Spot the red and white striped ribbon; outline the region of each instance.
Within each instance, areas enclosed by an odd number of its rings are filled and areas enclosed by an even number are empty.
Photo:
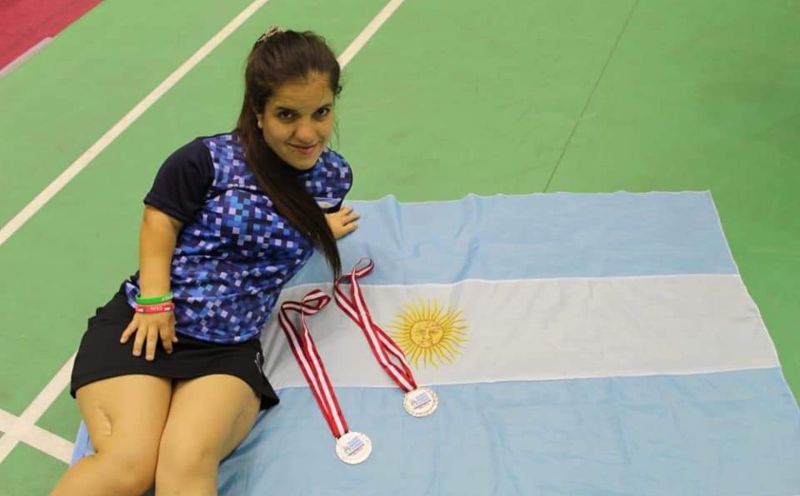
[[[370,273],[374,267],[372,260],[365,258],[358,261],[350,273],[341,277],[334,285],[334,294],[337,305],[361,328],[365,335],[374,356],[393,381],[402,389],[407,392],[417,389],[417,385],[410,368],[402,351],[385,331],[374,322],[370,313],[357,279]],[[341,283],[349,283],[350,287],[349,296],[341,287]],[[366,260],[366,265],[359,267]],[[390,357],[396,359],[393,362]]]
[[[289,342],[290,347],[297,361],[333,435],[337,439],[349,432],[349,428],[344,418],[334,390],[306,323],[305,316],[316,314],[330,301],[330,297],[318,289],[314,289],[304,296],[301,302],[287,301],[281,305],[279,313],[279,322]],[[289,311],[296,311],[301,315],[302,332],[295,327],[289,316]]]

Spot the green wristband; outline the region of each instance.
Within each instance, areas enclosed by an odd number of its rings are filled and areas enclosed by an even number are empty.
[[[164,295],[155,297],[151,297],[143,298],[140,296],[136,296],[136,303],[140,305],[148,305],[164,303],[173,300],[173,293],[171,292]]]

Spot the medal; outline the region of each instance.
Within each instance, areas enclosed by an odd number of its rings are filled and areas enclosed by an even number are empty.
[[[432,414],[438,406],[438,396],[429,388],[422,388],[418,387],[412,372],[402,351],[385,331],[374,322],[370,313],[357,279],[371,272],[374,267],[372,260],[366,259],[367,265],[359,269],[360,260],[350,273],[344,276],[334,284],[334,295],[337,304],[352,321],[361,328],[367,340],[373,355],[390,378],[405,392],[404,407],[409,414],[416,417],[423,417]],[[350,286],[349,295],[342,290],[340,282],[349,282]]]
[[[405,393],[403,404],[406,412],[415,417],[423,417],[432,414],[438,406],[438,398],[435,392],[429,388],[421,387]]]
[[[337,439],[336,444],[336,453],[340,460],[348,464],[358,464],[366,460],[371,453],[372,449],[372,444],[370,438],[364,434],[359,432],[350,431]]]
[[[281,305],[278,318],[282,329],[287,338],[290,348],[333,435],[336,439],[336,453],[340,460],[349,464],[357,464],[363,462],[372,452],[372,441],[363,433],[350,431],[342,413],[338,400],[318,351],[305,321],[305,316],[317,313],[330,301],[330,297],[316,289],[308,293],[301,302],[287,301]],[[302,332],[298,331],[289,317],[289,311],[297,311],[301,316]]]

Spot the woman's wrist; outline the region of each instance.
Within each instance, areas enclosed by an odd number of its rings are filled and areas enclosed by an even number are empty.
[[[173,293],[171,291],[158,295],[147,295],[147,293],[142,292],[136,296],[136,303],[139,305],[146,305],[161,304],[169,302],[173,299]]]
[[[150,314],[157,313],[174,312],[174,305],[172,301],[166,301],[168,302],[153,304],[137,304],[135,308],[136,313],[141,313]]]

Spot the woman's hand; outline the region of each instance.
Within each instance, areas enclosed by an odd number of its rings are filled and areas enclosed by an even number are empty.
[[[175,334],[174,312],[148,313],[136,313],[128,326],[123,332],[120,341],[124,345],[135,332],[135,337],[132,354],[140,357],[144,345],[146,352],[145,360],[154,361],[157,344],[160,340],[165,351],[170,355],[173,350],[173,346],[178,340]]]
[[[338,212],[324,214],[326,219],[335,239],[337,240],[354,231],[358,226],[356,222],[360,217],[350,206],[342,206]]]

